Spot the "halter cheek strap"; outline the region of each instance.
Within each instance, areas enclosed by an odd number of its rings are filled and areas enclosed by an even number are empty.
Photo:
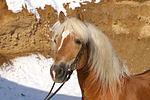
[[[76,66],[74,65],[77,63],[81,56],[83,52],[85,45],[86,44],[82,44],[82,46],[77,56],[76,57],[76,58],[72,64],[70,65],[71,67],[67,70],[75,70]]]

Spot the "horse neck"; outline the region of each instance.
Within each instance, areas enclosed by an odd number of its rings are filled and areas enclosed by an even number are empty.
[[[82,59],[81,63],[85,60],[88,63],[81,69],[77,70],[78,74],[79,83],[81,87],[82,93],[84,95],[91,95],[91,97],[95,97],[93,96],[95,95],[99,95],[97,96],[96,97],[102,98],[98,96],[100,95],[104,95],[107,91],[107,94],[113,95],[114,91],[116,91],[118,85],[121,85],[121,82],[125,74],[127,74],[127,76],[130,76],[130,73],[129,73],[127,68],[126,65],[121,62],[111,44],[109,40],[105,34],[104,34],[93,26],[94,25],[89,24],[88,27],[91,33],[90,35],[89,33],[88,50],[89,56],[90,57],[86,56],[85,57],[84,60]],[[88,55],[88,54],[84,54],[87,55]],[[100,100],[99,98],[98,100]]]
[[[83,53],[80,59],[80,61],[77,66],[85,66],[83,67],[79,67],[77,70],[78,79],[79,83],[82,93],[82,100],[87,100],[85,99],[89,100],[98,100],[97,98],[93,99],[95,98],[93,97],[99,97],[94,95],[99,95],[99,94],[98,90],[99,92],[101,88],[99,86],[98,81],[100,80],[96,80],[91,86],[91,82],[92,80],[90,79],[94,79],[93,74],[93,73],[90,68],[92,67],[90,66],[89,66],[88,62],[89,50],[88,45],[86,45],[83,51]]]
[[[101,99],[103,100],[105,98],[107,100],[112,100],[113,97],[114,99],[114,94],[111,93],[115,91],[112,91],[109,85],[108,84],[107,88],[104,89],[104,86],[101,84],[99,79],[101,78],[97,78],[95,81],[95,71],[94,71],[90,68],[94,68],[94,66],[93,65],[88,63],[88,55],[89,51],[88,46],[86,46],[83,52],[83,55],[81,57],[81,61],[79,61],[83,63],[82,64],[78,66],[83,66],[83,65],[85,66],[79,69],[77,69],[78,79],[79,83],[82,93],[83,100],[101,100]],[[117,91],[117,84],[115,84],[116,89]],[[120,82],[122,82],[123,78],[122,79]],[[115,92],[117,92],[116,90]]]
[[[93,72],[94,71],[89,71],[89,68],[90,66],[87,67],[86,65],[86,69],[84,66],[82,69],[78,69],[77,71],[78,79],[82,94],[82,100],[118,100],[118,96],[120,96],[117,94],[121,94],[121,89],[128,76],[125,73],[125,76],[120,80],[122,81],[120,81],[122,85],[120,86],[121,85],[116,85],[116,90],[114,91],[110,90],[109,86],[108,85],[107,90],[103,90],[103,89],[102,85],[101,85],[99,80],[95,80],[94,77],[95,79]],[[94,79],[94,83],[93,81]]]
[[[96,80],[95,82],[95,79],[93,84],[92,82],[94,78],[93,72],[91,71],[87,71],[90,69],[87,69],[91,66],[87,67],[86,65],[86,68],[78,69],[77,71],[79,84],[81,89],[82,94],[82,98],[84,98],[81,100],[100,100],[104,97],[106,97],[105,95],[107,94],[107,98],[108,100],[112,100],[113,99],[110,99],[114,97],[112,96],[110,91],[108,87],[108,90],[104,93],[100,84],[99,85],[99,80]]]

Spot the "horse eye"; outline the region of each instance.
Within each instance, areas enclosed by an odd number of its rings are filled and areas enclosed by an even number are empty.
[[[54,39],[54,43],[56,44],[56,39]]]
[[[76,39],[75,42],[77,44],[81,44],[82,42],[78,39]]]

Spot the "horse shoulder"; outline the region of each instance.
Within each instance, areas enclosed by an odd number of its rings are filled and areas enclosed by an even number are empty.
[[[121,89],[122,89],[120,93],[120,95],[119,100],[150,100],[150,70],[147,71],[141,74],[131,76],[130,78],[126,78],[124,84]]]

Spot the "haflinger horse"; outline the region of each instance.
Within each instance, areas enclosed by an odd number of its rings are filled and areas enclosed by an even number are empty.
[[[56,53],[55,51],[54,63],[50,69],[50,73],[54,82],[58,83],[62,83],[67,80],[68,75],[70,70],[75,70],[77,71],[78,79],[82,94],[82,100],[150,100],[150,70],[138,75],[133,75],[128,71],[127,67],[118,57],[109,40],[105,34],[104,34],[98,29],[93,25],[84,21],[84,16],[80,13],[77,14],[76,18],[70,18],[70,19],[65,16],[63,12],[60,12],[59,17],[59,21],[54,24],[53,29],[55,45],[54,44],[55,49]]]

